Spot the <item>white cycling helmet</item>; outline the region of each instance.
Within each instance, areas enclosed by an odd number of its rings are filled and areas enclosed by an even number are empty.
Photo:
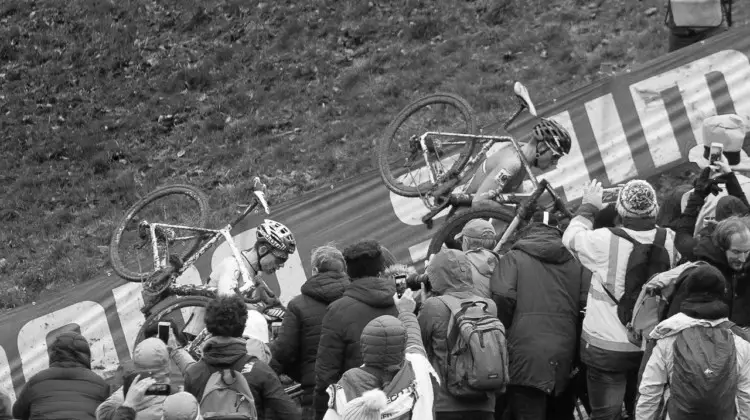
[[[258,243],[266,243],[273,248],[288,254],[293,254],[296,249],[296,242],[291,230],[284,225],[278,222],[266,218],[263,223],[257,227],[256,234]]]

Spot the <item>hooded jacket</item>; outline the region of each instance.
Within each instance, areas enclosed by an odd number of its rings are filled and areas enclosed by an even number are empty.
[[[593,220],[597,210],[592,204],[585,204],[580,206],[577,213],[563,234],[562,241],[565,246],[592,274],[582,332],[581,360],[586,364],[603,370],[622,371],[639,368],[642,355],[641,348],[630,343],[625,326],[620,322],[617,312],[617,306],[609,296],[607,291],[619,299],[623,295],[627,264],[634,246],[629,241],[614,234],[608,229],[592,229]],[[655,223],[652,219],[626,220],[623,229],[630,237],[643,244],[652,244],[656,234]],[[681,257],[674,245],[674,232],[668,228],[664,245],[671,259],[669,266],[674,267]]]
[[[472,299],[486,302],[488,306],[488,311],[497,316],[496,305],[492,300],[480,297],[475,294],[472,276],[471,264],[462,252],[454,250],[444,250],[434,256],[427,268],[427,272],[432,288],[433,293],[437,296],[426,299],[418,316],[418,320],[426,352],[431,363],[440,378],[441,385],[437,389],[435,393],[435,412],[473,411],[494,412],[495,408],[495,396],[491,395],[488,399],[479,402],[459,400],[448,393],[445,383],[447,360],[449,350],[447,342],[448,326],[452,315],[449,308],[437,297],[447,295],[460,299]]]
[[[24,386],[13,406],[12,417],[20,420],[51,419],[95,419],[95,413],[98,405],[105,401],[109,395],[109,385],[98,375],[91,370],[91,356],[89,344],[83,336],[74,332],[67,332],[59,335],[49,349],[50,367],[33,376]]]
[[[395,283],[389,279],[374,277],[354,278],[341,298],[332,303],[328,308],[323,318],[315,368],[315,376],[316,382],[314,400],[316,411],[316,418],[322,419],[326,411],[328,398],[326,391],[327,387],[337,382],[343,373],[362,364],[362,357],[360,351],[360,337],[363,330],[370,321],[382,315],[398,316],[398,312],[393,299],[396,290]]]
[[[473,281],[475,294],[481,297],[491,298],[490,283],[490,278],[496,267],[498,262],[498,258],[496,254],[488,249],[479,248],[465,251],[465,254],[472,265]]]
[[[577,347],[578,327],[581,312],[585,307],[592,273],[583,267],[562,244],[561,231],[542,224],[532,226],[528,233],[514,244],[510,251],[501,258],[498,268],[493,276],[491,285],[497,306],[511,306],[512,320],[508,326],[508,339],[510,384],[536,388],[547,393],[558,395],[566,389]]]
[[[362,350],[365,366],[347,370],[337,384],[328,387],[327,391],[332,402],[323,420],[341,420],[346,403],[373,389],[383,390],[387,397],[388,404],[381,414],[389,419],[398,420],[409,419],[432,420],[433,392],[433,381],[438,379],[428,360],[423,346],[417,318],[414,314],[401,312],[397,319],[389,317],[380,317],[370,322],[363,332],[363,343]],[[395,335],[401,335],[406,341],[401,345],[402,340]],[[392,365],[394,359],[400,359],[396,365]]]
[[[302,404],[307,405],[312,404],[312,398],[315,385],[315,370],[317,351],[320,340],[322,322],[328,305],[341,297],[350,282],[346,273],[330,272],[323,272],[313,276],[302,285],[301,294],[295,297],[289,302],[278,338],[271,343],[271,351],[273,358],[271,365],[277,373],[284,373],[301,384],[303,389]]]
[[[257,411],[260,419],[267,418],[300,419],[300,413],[293,401],[285,392],[276,374],[268,365],[247,353],[246,343],[243,339],[226,337],[211,337],[203,347],[203,356],[200,361],[188,366],[184,374],[184,390],[192,394],[200,401],[211,374],[223,368],[230,368],[242,373],[246,379],[254,398]],[[274,416],[265,416],[269,409]]]

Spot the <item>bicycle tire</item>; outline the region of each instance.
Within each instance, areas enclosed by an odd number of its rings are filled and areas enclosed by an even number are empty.
[[[194,227],[203,228],[207,224],[209,208],[208,200],[203,192],[194,186],[182,184],[176,184],[156,189],[139,200],[130,207],[126,212],[125,217],[118,223],[112,236],[109,248],[110,260],[114,271],[121,277],[129,281],[139,282],[142,281],[155,271],[143,272],[133,271],[127,268],[123,259],[119,251],[123,233],[130,222],[136,214],[146,206],[164,197],[175,194],[180,195],[184,195],[197,202],[200,211],[199,220]],[[184,260],[186,256],[191,254],[199,248],[200,242],[198,238],[186,241],[186,250],[178,256]]]
[[[146,338],[146,331],[154,325],[158,324],[159,320],[168,314],[186,307],[207,307],[209,303],[216,299],[204,296],[170,296],[155,305],[151,310],[149,315],[140,329],[137,336],[133,348]]]
[[[432,238],[428,247],[428,252],[427,257],[429,258],[433,255],[438,253],[446,241],[458,234],[465,225],[471,220],[479,218],[486,219],[490,218],[504,221],[508,226],[515,216],[515,212],[510,209],[499,205],[496,207],[485,207],[456,212],[455,216],[442,225]],[[505,229],[496,232],[496,238],[498,239],[503,236]]]
[[[436,93],[421,98],[412,102],[402,109],[387,127],[384,134],[378,140],[378,148],[377,153],[379,170],[383,181],[388,189],[396,194],[406,197],[420,197],[420,190],[415,186],[407,186],[397,181],[391,170],[391,166],[388,157],[388,150],[399,127],[411,116],[425,106],[436,104],[447,104],[456,107],[467,121],[468,125],[467,134],[475,134],[477,130],[476,114],[467,101],[458,95],[447,93]],[[476,144],[476,140],[466,141],[466,143],[450,170],[456,172],[461,171],[469,161]],[[421,184],[425,188],[431,187],[432,183]]]

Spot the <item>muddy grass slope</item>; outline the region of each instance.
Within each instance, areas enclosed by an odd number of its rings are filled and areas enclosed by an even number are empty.
[[[257,173],[269,184],[273,203],[374,168],[372,142],[399,109],[418,96],[438,90],[455,92],[467,98],[487,124],[512,110],[511,81],[524,80],[537,101],[556,96],[604,76],[601,64],[611,63],[613,71],[621,71],[665,53],[663,11],[656,0],[633,1],[519,0],[348,1],[124,0],[7,0],[0,3],[0,190],[0,308],[12,308],[84,281],[108,268],[107,245],[114,221],[130,203],[159,185],[181,181],[202,187],[210,196],[214,221],[226,220],[230,207],[247,195],[247,180]]]

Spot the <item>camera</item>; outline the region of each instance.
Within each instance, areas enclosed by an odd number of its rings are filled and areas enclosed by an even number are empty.
[[[432,292],[432,287],[427,274],[412,274],[405,279],[405,286],[414,291],[419,291],[424,283],[425,292]]]
[[[614,187],[610,188],[603,189],[602,194],[602,203],[606,204],[613,203],[617,202],[622,187]]]

